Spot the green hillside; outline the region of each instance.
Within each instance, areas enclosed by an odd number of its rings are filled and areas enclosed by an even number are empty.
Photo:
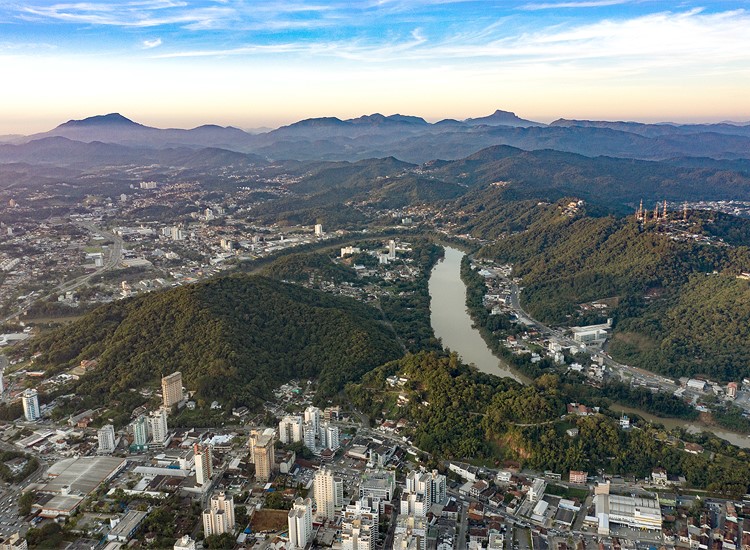
[[[339,283],[357,281],[357,272],[352,268],[334,263],[329,256],[323,253],[295,253],[281,257],[262,270],[262,274],[273,279],[298,282],[306,281],[312,277]]]
[[[691,238],[682,238],[684,229],[651,224],[641,228],[635,220],[611,217],[595,218],[586,215],[583,209],[574,214],[565,208],[566,200],[552,207],[543,206],[527,229],[485,247],[479,255],[514,264],[515,273],[523,278],[522,304],[531,314],[544,322],[569,326],[601,321],[580,310],[580,304],[608,298],[615,305],[607,315],[615,319],[615,332],[611,349],[615,357],[629,363],[677,376],[703,374],[722,380],[734,380],[750,374],[750,330],[748,302],[748,281],[737,279],[738,273],[750,270],[750,254],[746,247],[734,247],[717,241],[697,242]],[[686,225],[712,225],[695,213]],[[730,233],[726,219],[717,232]]]
[[[732,171],[719,163],[713,166],[678,166],[665,162],[646,161],[599,156],[593,158],[571,153],[549,150],[525,151],[507,146],[497,146],[484,149],[463,159],[425,167],[424,173],[443,181],[465,185],[471,188],[481,188],[472,197],[480,206],[499,194],[505,201],[532,200],[555,201],[567,196],[575,196],[597,205],[622,213],[631,212],[641,199],[653,207],[653,201],[718,200],[748,200],[750,196],[750,179],[745,173]],[[492,183],[503,183],[500,187],[491,187]],[[460,202],[465,205],[469,200],[462,198]]]
[[[40,338],[34,344],[34,349],[43,353],[36,361],[51,372],[60,371],[85,359],[99,358],[99,366],[78,381],[74,391],[79,395],[94,397],[99,404],[128,389],[156,383],[162,375],[181,369],[187,389],[198,391],[198,397],[207,400],[217,399],[236,404],[249,404],[280,383],[296,377],[318,377],[320,395],[329,395],[383,362],[399,357],[402,353],[390,330],[381,322],[379,312],[360,303],[257,276],[233,275],[164,292],[116,302],[99,308],[81,319]]]
[[[685,441],[696,440],[710,452],[696,456],[683,451],[681,442],[674,446],[666,444],[667,432],[658,426],[642,423],[639,429],[627,431],[618,428],[616,415],[597,414],[585,417],[565,414],[565,404],[575,398],[579,384],[574,388],[562,383],[556,376],[544,375],[527,387],[508,379],[483,374],[459,362],[455,354],[419,353],[388,363],[364,376],[361,383],[348,385],[347,392],[356,406],[374,418],[407,419],[410,425],[401,433],[412,438],[416,446],[439,457],[498,466],[504,458],[519,461],[524,468],[562,472],[572,469],[599,470],[645,478],[658,465],[687,478],[687,486],[728,495],[739,495],[747,493],[750,476],[750,457],[746,450],[734,447],[708,433],[695,436],[672,432]],[[390,374],[409,379],[403,387],[393,388],[385,381]],[[574,438],[565,435],[565,429],[579,428],[579,436]],[[399,394],[408,398],[408,403],[398,406]]]

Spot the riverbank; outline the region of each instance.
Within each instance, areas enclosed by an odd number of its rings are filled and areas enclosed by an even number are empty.
[[[465,254],[456,248],[445,246],[445,257],[433,268],[429,282],[431,324],[436,337],[442,340],[443,346],[457,353],[465,363],[472,364],[480,371],[502,377],[511,378],[521,383],[528,384],[531,380],[519,372],[512,369],[509,364],[492,353],[484,340],[476,329],[466,307],[466,287],[460,276],[461,260]]]
[[[473,319],[467,308],[467,286],[460,276],[462,260],[466,253],[453,247],[445,246],[445,259],[436,265],[432,272],[429,285],[431,300],[431,323],[436,336],[442,340],[444,346],[458,353],[466,363],[472,363],[482,372],[510,378],[525,384],[531,383],[534,377],[525,375],[512,367],[509,362],[492,352],[493,346],[487,341],[486,332],[479,329],[477,319]],[[718,429],[699,420],[689,420],[673,417],[661,417],[637,408],[627,407],[614,403],[609,406],[610,411],[637,415],[645,420],[663,425],[668,428],[681,428],[692,434],[709,432],[738,447],[750,449],[750,438],[742,434],[724,429]]]

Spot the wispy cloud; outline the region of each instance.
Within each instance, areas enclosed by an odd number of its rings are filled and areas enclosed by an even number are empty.
[[[646,71],[656,67],[705,67],[743,61],[750,63],[750,13],[743,9],[708,14],[699,9],[680,12],[663,12],[622,19],[606,19],[567,25],[553,24],[531,30],[514,30],[511,21],[496,22],[483,28],[473,28],[440,34],[418,27],[398,35],[376,40],[359,37],[336,40],[308,39],[271,44],[247,43],[228,48],[201,48],[160,52],[158,58],[291,54],[303,54],[308,57],[327,57],[369,63],[442,62],[456,62],[461,60],[505,66],[562,63],[580,66],[598,64],[604,67]]]
[[[192,8],[186,2],[166,0],[145,0],[123,3],[60,3],[47,6],[24,6],[19,15],[22,19],[49,19],[65,22],[107,26],[132,27],[154,27],[167,25],[199,23],[208,24],[233,17],[236,13],[232,8],[224,6],[212,6]]]
[[[162,42],[161,38],[155,38],[157,39],[145,40],[142,43],[144,48],[146,49],[150,49],[155,48],[161,45],[163,43]]]
[[[520,6],[518,9],[527,11],[546,10],[556,9],[591,8],[607,7],[611,6],[627,4],[632,2],[632,0],[583,0],[581,1],[565,1],[557,2],[531,3]]]

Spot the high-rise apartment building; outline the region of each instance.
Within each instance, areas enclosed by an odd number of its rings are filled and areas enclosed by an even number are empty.
[[[402,496],[402,514],[412,513],[418,515],[424,515],[433,503],[441,503],[446,499],[447,481],[444,475],[439,474],[437,470],[433,470],[430,472],[424,472],[412,471],[407,475],[405,492]],[[419,514],[423,505],[424,507],[424,512]],[[416,506],[416,511],[412,510],[413,506]]]
[[[140,415],[131,423],[131,427],[133,435],[133,442],[132,446],[133,450],[141,451],[146,449],[148,444],[148,422],[145,415]]]
[[[338,426],[335,426],[327,422],[321,423],[320,436],[321,448],[326,449],[330,449],[334,451],[338,449],[340,445],[340,434]]]
[[[37,391],[36,389],[26,389],[22,394],[22,402],[24,414],[27,421],[37,421],[41,416]]]
[[[354,504],[346,506],[343,512],[342,525],[342,548],[348,550],[372,550],[374,542],[378,540],[379,524],[379,512],[380,504],[379,499],[364,497]]]
[[[320,428],[320,422],[321,412],[319,408],[312,406],[306,408],[304,415],[304,421],[312,423],[313,430],[317,434]]]
[[[213,472],[213,464],[212,447],[209,445],[195,443],[193,447],[196,476],[196,482],[201,485],[205,485],[209,483]]]
[[[301,416],[285,416],[279,423],[279,438],[282,443],[286,444],[298,442],[303,440],[303,421]]]
[[[151,412],[148,419],[149,429],[151,436],[152,442],[157,445],[162,444],[166,441],[168,436],[167,415],[167,411],[163,406],[159,409]]]
[[[167,376],[162,377],[162,386],[163,406],[168,409],[183,400],[182,379],[181,371],[177,371]]]
[[[317,508],[317,515],[332,519],[337,511],[343,507],[343,479],[334,476],[332,471],[323,466],[314,476],[314,495]]]
[[[204,528],[204,535],[207,537],[213,535],[220,535],[224,533],[230,533],[234,530],[235,524],[234,508],[233,497],[222,491],[217,494],[212,496],[209,502],[209,507],[203,511],[202,515]]]
[[[264,434],[257,438],[252,452],[255,465],[255,472],[256,480],[265,482],[271,478],[275,462],[275,444],[273,435]]]
[[[394,532],[394,548],[414,548],[417,550],[426,550],[427,532],[428,521],[425,517],[418,516],[398,515]]]
[[[303,423],[303,441],[305,446],[309,449],[314,452],[316,449],[316,439],[317,431],[314,426],[313,422],[307,421]]]
[[[313,532],[312,529],[312,512],[313,504],[310,498],[303,499],[298,496],[288,514],[289,546],[290,550],[304,549],[312,539]]]
[[[115,433],[114,426],[109,423],[98,430],[97,434],[98,438],[98,454],[111,454],[115,449]]]

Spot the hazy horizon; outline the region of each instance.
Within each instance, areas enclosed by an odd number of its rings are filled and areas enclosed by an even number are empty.
[[[26,136],[49,131],[67,122],[112,114],[119,114],[135,123],[150,127],[161,129],[192,129],[204,125],[218,124],[210,120],[196,124],[185,123],[181,125],[179,119],[173,124],[165,124],[151,123],[118,111],[110,113],[95,113],[53,122],[32,131],[24,132],[11,132],[0,135],[0,137],[5,136],[19,135]],[[578,118],[582,120],[594,120],[612,122],[630,122],[650,124],[711,124],[728,123],[742,125],[750,125],[750,120],[710,119],[689,119],[677,120],[655,119],[651,120],[643,119],[622,119],[610,118],[592,119]],[[226,127],[234,127],[249,132],[262,132],[269,131],[313,117],[306,117],[299,119],[289,120],[277,125],[259,126],[240,125],[231,123],[221,124]],[[343,120],[377,114],[388,116],[393,115],[421,116],[417,114],[404,112],[398,113],[379,113],[374,111],[361,113],[353,116],[339,116],[328,114],[319,117],[334,117]],[[434,123],[447,119],[465,120],[471,118],[478,118],[488,116],[496,112],[494,111],[469,116],[447,117],[422,117],[429,123]],[[562,116],[548,119],[542,119],[524,116],[524,113],[513,113],[524,120],[549,124],[559,119],[571,119],[579,117],[566,117]]]
[[[477,1],[468,0],[369,0],[355,4],[337,1],[262,1],[247,5],[241,0],[136,0],[129,2],[60,3],[43,0],[0,6],[0,59],[5,77],[4,100],[0,106],[0,134],[28,134],[50,130],[64,121],[115,112],[148,126],[189,128],[209,123],[247,128],[282,126],[301,119],[325,116],[349,118],[376,112],[420,116],[430,121],[486,116],[499,108],[542,123],[561,118],[655,122],[750,121],[750,1],[642,0]]]

